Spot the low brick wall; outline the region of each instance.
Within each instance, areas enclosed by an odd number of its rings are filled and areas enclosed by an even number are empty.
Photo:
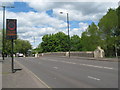
[[[74,56],[85,57],[94,57],[94,52],[92,51],[87,52],[89,51],[85,52],[70,52],[70,56]],[[37,56],[68,56],[69,53],[67,52],[50,52],[48,53],[42,53]]]

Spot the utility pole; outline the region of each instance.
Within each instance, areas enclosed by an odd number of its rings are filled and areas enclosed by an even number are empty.
[[[15,8],[12,6],[6,6],[5,5],[1,6],[3,9],[3,25],[2,38],[2,57],[4,61],[5,53],[5,9],[8,8]]]
[[[5,6],[1,6],[3,7],[3,28],[2,35],[3,33],[2,38],[2,57],[4,61],[4,50],[5,46],[4,42],[5,38],[4,36],[5,26]]]
[[[71,45],[70,41],[69,28],[69,14],[67,12],[67,20],[68,32],[68,37],[69,43],[68,41],[69,47],[69,58],[70,56],[70,51],[71,47],[70,43]]]

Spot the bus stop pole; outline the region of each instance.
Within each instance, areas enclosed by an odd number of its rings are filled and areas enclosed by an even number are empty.
[[[16,72],[14,70],[14,58],[13,54],[14,44],[13,39],[11,40],[12,50],[12,54],[11,52],[12,56],[12,64],[11,65],[12,69],[12,73]]]

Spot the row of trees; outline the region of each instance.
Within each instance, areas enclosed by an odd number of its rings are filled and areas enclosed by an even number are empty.
[[[25,40],[17,39],[18,40],[14,40],[14,53],[24,53],[22,54],[27,55],[28,50],[32,49],[32,46],[29,41]],[[11,53],[11,47],[12,43],[11,45],[11,40],[9,40],[5,39],[5,48],[4,52],[5,54],[10,55]],[[0,51],[2,51],[2,33],[1,32],[3,31],[0,31]]]
[[[28,50],[32,49],[32,47],[29,41],[25,40],[17,39],[18,40],[14,40],[14,53],[24,53],[22,54],[27,55],[28,51]],[[6,40],[5,38],[5,51],[4,49],[5,54],[6,54],[10,55],[11,53],[11,45],[12,45],[10,40]]]
[[[71,37],[70,38],[71,51],[94,51],[98,45],[99,46],[100,46],[105,50],[106,56],[115,56],[116,54],[120,55],[120,23],[119,25],[120,17],[120,7],[116,8],[118,9],[109,9],[106,15],[103,16],[99,21],[98,25],[95,25],[94,21],[91,25],[89,25],[85,32],[83,32],[81,37],[77,36],[79,35],[74,35]],[[67,35],[62,32],[59,32],[55,34],[48,34],[43,36],[42,41],[36,49],[39,52],[53,52],[64,51],[62,52],[68,51],[69,47],[69,39]]]

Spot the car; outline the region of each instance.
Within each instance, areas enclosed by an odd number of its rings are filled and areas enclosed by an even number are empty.
[[[24,54],[20,53],[19,52],[18,57],[23,57],[23,55]]]

